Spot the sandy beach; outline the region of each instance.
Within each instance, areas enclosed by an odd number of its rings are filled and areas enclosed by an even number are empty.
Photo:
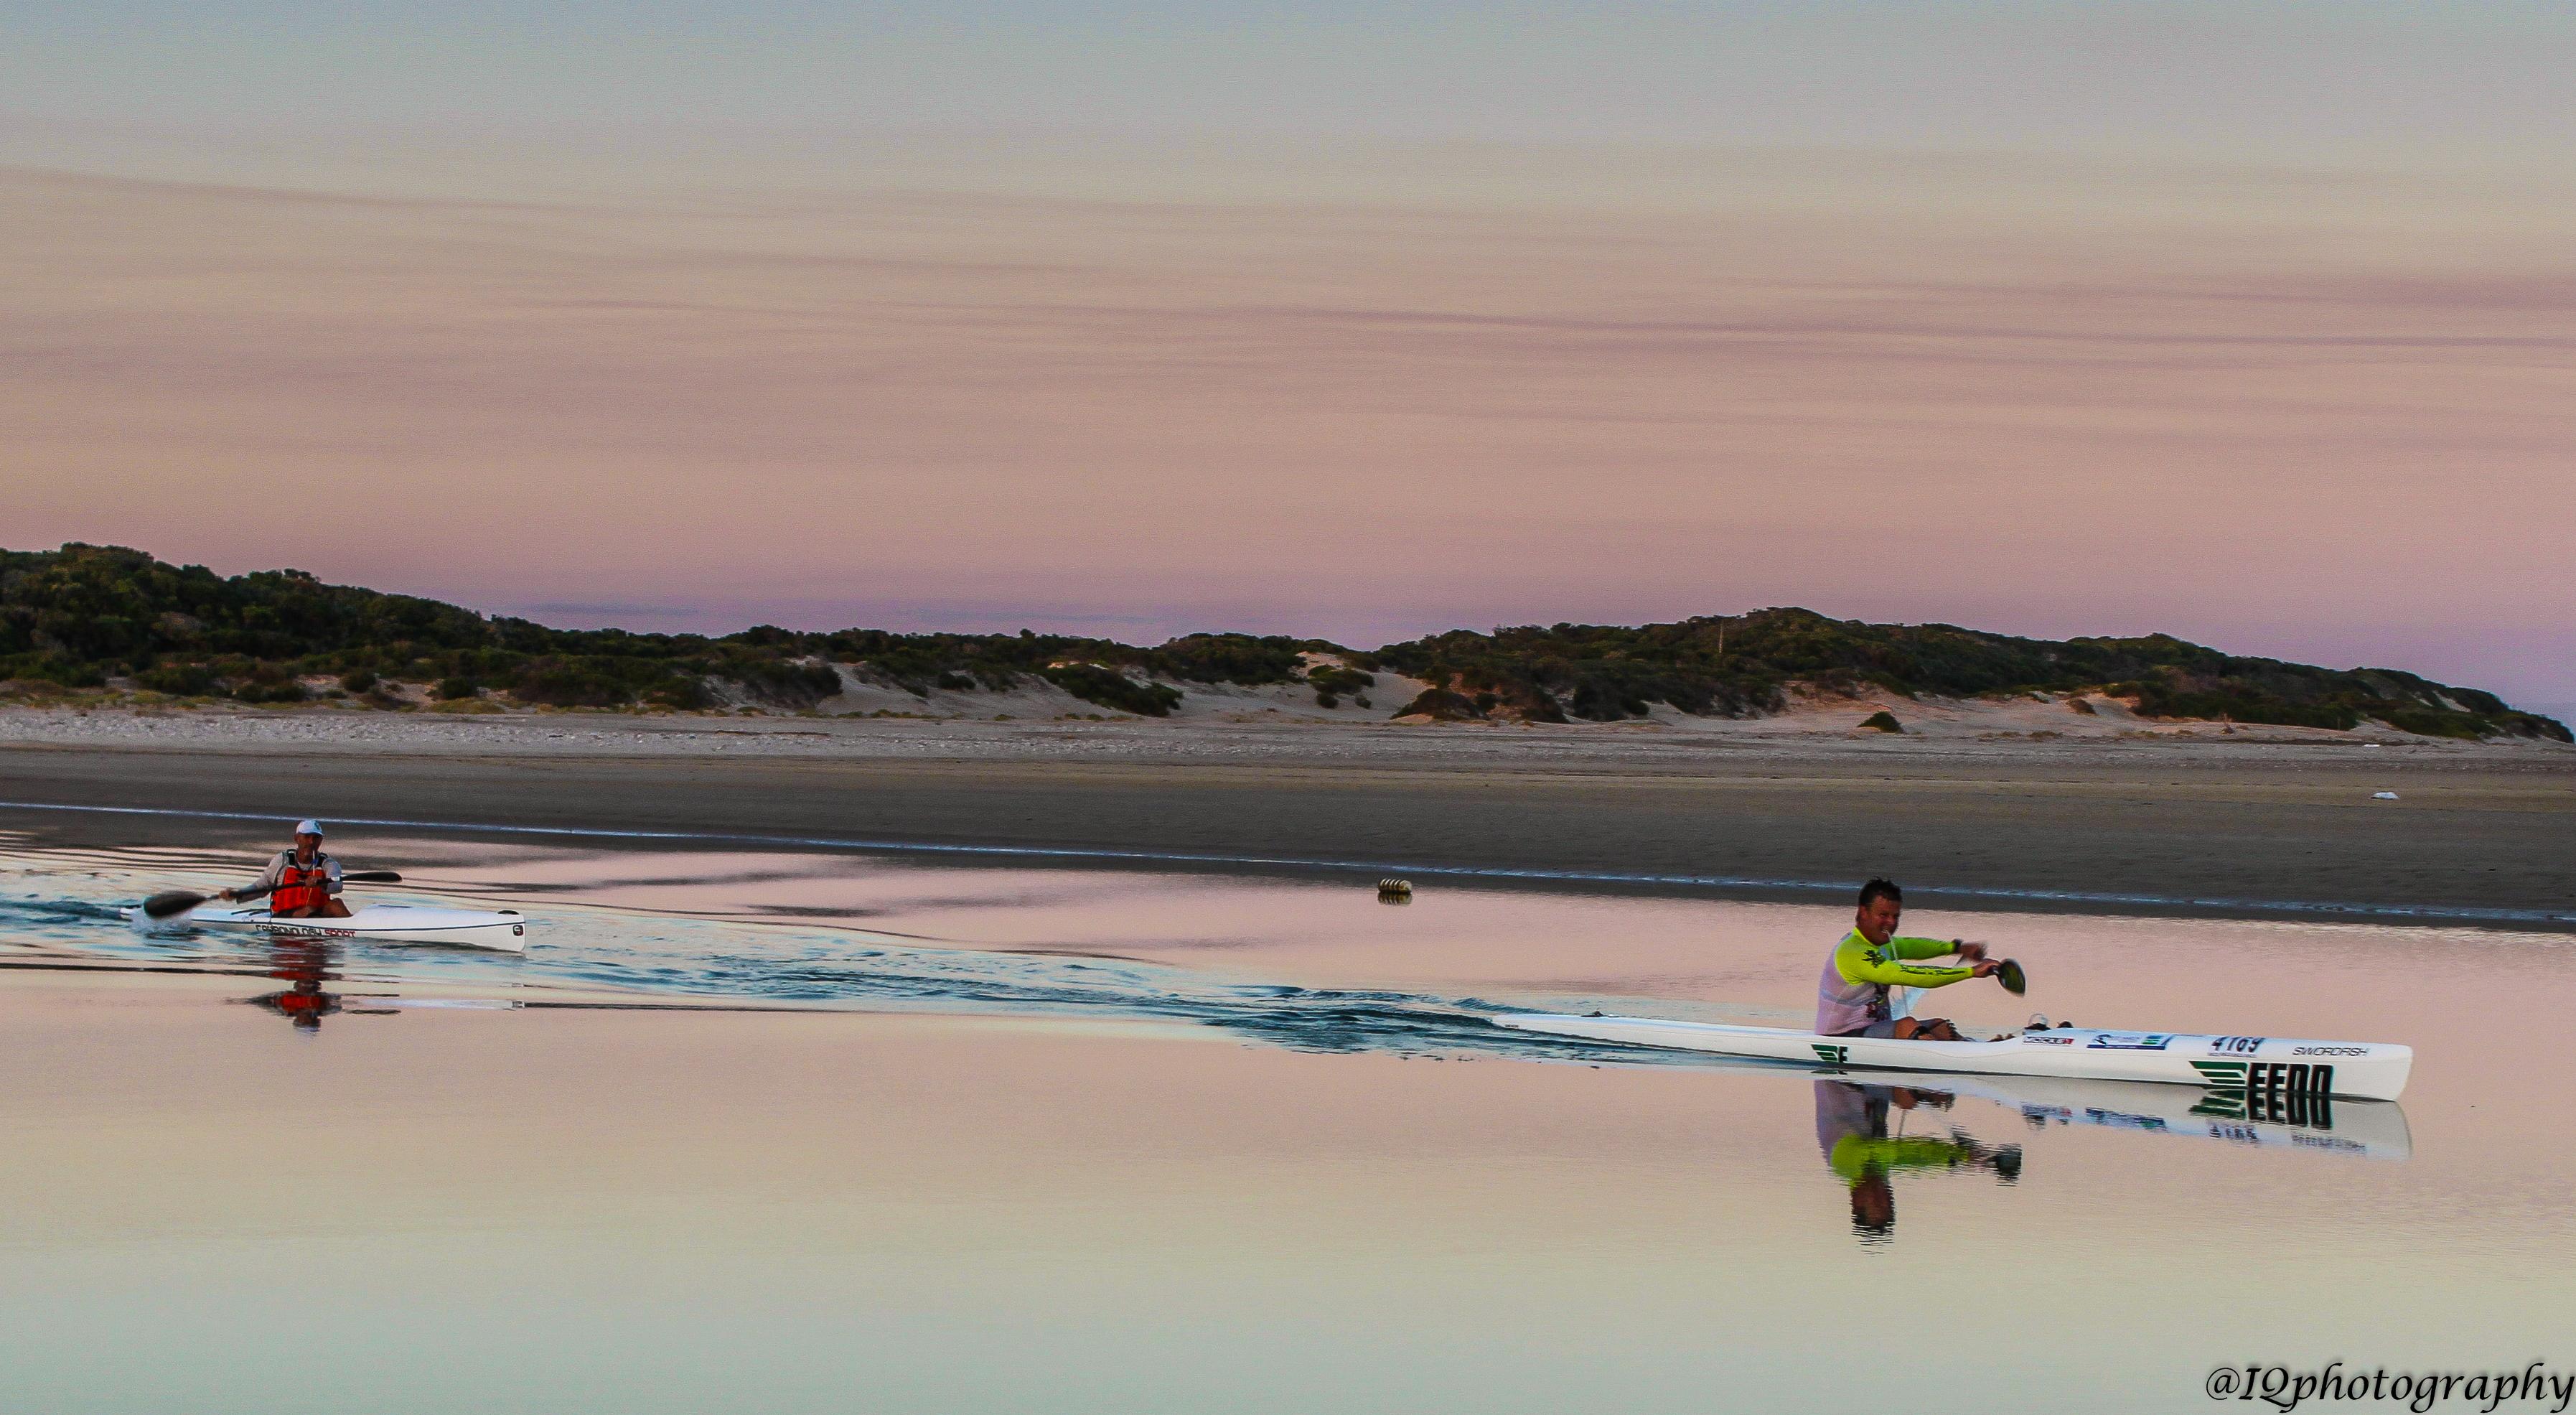
[[[2429,912],[2429,922],[2460,922],[2494,910],[2525,926],[2576,913],[2576,749],[2541,743],[2464,744],[2384,733],[2098,725],[2092,736],[2039,735],[1962,710],[1945,731],[1939,705],[1914,705],[1917,728],[1900,738],[1849,730],[1849,712],[1739,724],[1491,728],[1236,721],[1015,722],[758,717],[11,710],[0,713],[0,800],[27,804],[582,830],[708,832],[740,845],[802,837],[911,845],[1201,856],[1225,868],[1475,869],[1767,881],[1738,891],[1800,898],[1874,874],[2011,908],[2011,891],[2049,895],[2045,907],[2263,916],[2281,903]],[[15,810],[6,824],[51,839],[108,843],[261,842],[275,833],[266,821]],[[1708,886],[1668,880],[1632,887],[1690,891]]]

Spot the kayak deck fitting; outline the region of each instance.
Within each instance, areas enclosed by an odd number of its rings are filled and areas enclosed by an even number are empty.
[[[265,908],[231,906],[209,903],[157,924],[262,932],[280,938],[347,940],[374,944],[441,945],[520,953],[526,952],[526,918],[516,910],[489,911],[393,904],[369,904],[342,918],[276,918]],[[142,922],[139,911],[125,910],[127,920]]]
[[[2414,1054],[2408,1046],[2252,1036],[2214,1036],[2072,1028],[2027,1031],[1993,1040],[1932,1041],[1836,1037],[1785,1029],[1624,1017],[1529,1013],[1496,1015],[1495,1025],[1524,1031],[1631,1045],[1840,1068],[2157,1082],[2253,1092],[2396,1100],[2407,1083]]]

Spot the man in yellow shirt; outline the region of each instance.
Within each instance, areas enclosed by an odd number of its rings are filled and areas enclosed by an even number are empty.
[[[1983,944],[1896,936],[1902,910],[1902,891],[1889,880],[1873,878],[1861,890],[1854,929],[1837,945],[1820,978],[1816,1032],[1825,1035],[1904,1039],[1960,1040],[1958,1031],[1947,1019],[1919,1019],[1894,1016],[1889,993],[1892,987],[1935,988],[1995,974],[2000,964],[1987,957]],[[1933,966],[1920,961],[1956,954],[1963,965]]]

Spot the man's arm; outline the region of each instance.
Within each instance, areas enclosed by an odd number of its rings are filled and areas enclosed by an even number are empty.
[[[1895,958],[1913,960],[1941,957],[1957,953],[1972,960],[1983,955],[1982,946],[1967,944],[1961,941],[1899,936],[1891,938],[1889,945]]]
[[[218,897],[228,899],[262,890],[273,890],[282,879],[284,855],[272,857],[259,876],[249,885],[221,891]]]
[[[1835,951],[1836,969],[1847,982],[1923,988],[1940,987],[1977,976],[1974,966],[1930,966],[1906,960],[1910,957],[1938,956],[1953,951],[1950,943],[1937,944],[1937,953],[1903,954],[1898,945],[1933,943],[1920,939],[1892,939],[1886,948],[1871,948],[1855,934]]]
[[[326,891],[329,896],[341,895],[343,886],[341,865],[335,857],[325,857]]]
[[[1838,1140],[1826,1156],[1829,1169],[1846,1180],[1857,1181],[1873,1165],[1886,1173],[1915,1169],[1954,1168],[1975,1157],[1973,1150],[1955,1140],[1927,1136],[1887,1137],[1846,1136]]]

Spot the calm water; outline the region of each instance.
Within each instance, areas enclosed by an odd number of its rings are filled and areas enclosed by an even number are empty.
[[[1965,1080],[1921,1092],[1532,1040],[1481,1019],[1527,1006],[1796,1023],[1847,909],[1431,887],[1400,909],[1351,884],[935,866],[844,855],[654,854],[355,837],[334,847],[409,878],[371,898],[508,900],[538,919],[527,959],[418,950],[276,948],[232,937],[127,930],[114,905],[248,873],[237,853],[15,849],[0,855],[0,1383],[11,1407],[50,1410],[1332,1409],[1695,1410],[1903,1401],[1912,1409],[2200,1409],[2209,1367],[2252,1360],[2458,1370],[2572,1364],[2569,1148],[2544,1086],[2567,1071],[2576,951],[2563,936],[2289,923],[2188,922],[1917,911],[1909,931],[1988,938],[2030,966],[2031,997],[1956,989],[1941,1011],[1997,1028],[2038,1010],[2090,1024],[2412,1042],[2420,1057],[2405,1104],[2251,1116],[2187,1090]]]

